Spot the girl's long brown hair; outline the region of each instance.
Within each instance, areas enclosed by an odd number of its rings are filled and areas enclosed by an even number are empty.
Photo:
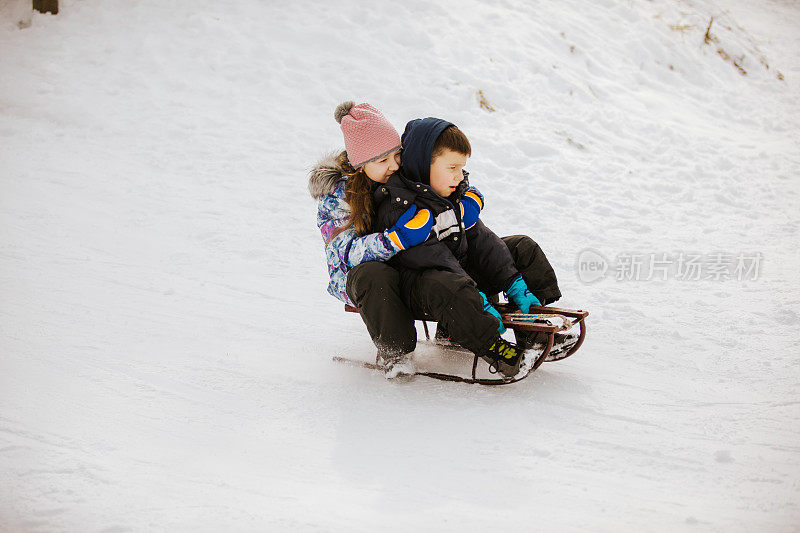
[[[363,166],[355,170],[349,163],[346,151],[342,151],[336,158],[336,165],[341,173],[348,176],[345,191],[345,198],[351,209],[350,221],[344,226],[334,236],[352,226],[358,234],[363,236],[372,232],[374,209],[370,188],[371,181],[365,172]]]

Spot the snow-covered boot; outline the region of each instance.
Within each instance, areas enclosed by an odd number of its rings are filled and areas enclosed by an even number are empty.
[[[388,379],[393,379],[405,376],[409,377],[416,374],[416,368],[410,353],[408,354],[379,354],[376,359],[376,363],[384,372],[384,376]]]
[[[579,333],[571,330],[564,333],[555,333],[553,346],[545,361],[556,361],[564,358],[572,347],[577,343],[580,337]]]
[[[565,357],[567,353],[578,341],[580,336],[579,332],[570,330],[564,333],[558,332],[554,334],[553,345],[545,361],[556,361]],[[547,343],[549,334],[545,332],[533,332],[525,335],[524,343],[525,349],[543,350]],[[520,334],[518,332],[518,343],[522,343],[519,338]]]
[[[523,353],[517,346],[498,336],[494,342],[485,352],[478,355],[490,364],[490,372],[499,372],[507,378],[511,378],[517,375],[519,371]]]

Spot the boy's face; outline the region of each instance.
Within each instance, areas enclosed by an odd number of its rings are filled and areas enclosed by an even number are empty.
[[[445,198],[451,195],[455,190],[457,186],[463,179],[462,170],[467,163],[468,155],[446,149],[440,155],[433,159],[430,166],[430,185],[434,192]]]
[[[364,165],[364,170],[368,178],[379,183],[385,183],[391,175],[399,168],[400,158],[400,150],[397,150],[376,161],[369,162]]]

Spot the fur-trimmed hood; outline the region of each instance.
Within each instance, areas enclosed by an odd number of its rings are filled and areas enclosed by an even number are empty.
[[[337,183],[344,178],[336,164],[336,153],[330,153],[322,157],[312,168],[309,174],[308,190],[314,199],[318,199],[323,196],[331,194],[335,191]]]

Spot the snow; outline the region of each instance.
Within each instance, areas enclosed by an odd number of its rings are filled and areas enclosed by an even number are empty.
[[[19,2],[0,7],[0,531],[313,531],[502,530],[797,531],[800,518],[800,414],[798,201],[800,166],[800,6],[791,1],[693,1],[441,2],[194,2],[189,5],[152,1],[62,0],[58,16],[34,14],[23,30]],[[500,235],[526,233],[541,243],[557,270],[564,295],[560,305],[589,310],[589,334],[581,352],[508,387],[490,388],[425,380],[394,384],[371,370],[333,363],[333,354],[370,360],[375,353],[362,322],[326,293],[326,268],[305,172],[320,155],[343,145],[332,109],[344,100],[370,101],[400,129],[410,118],[437,115],[457,123],[472,139],[471,180],[487,196],[483,220]],[[616,280],[614,269],[628,255],[681,254],[762,254],[757,279],[682,280],[671,270],[665,279]],[[606,277],[583,284],[577,259],[587,249],[609,261]],[[420,344],[419,362],[458,364],[457,356]],[[480,107],[479,91],[495,112]],[[710,43],[703,40],[711,16]]]

